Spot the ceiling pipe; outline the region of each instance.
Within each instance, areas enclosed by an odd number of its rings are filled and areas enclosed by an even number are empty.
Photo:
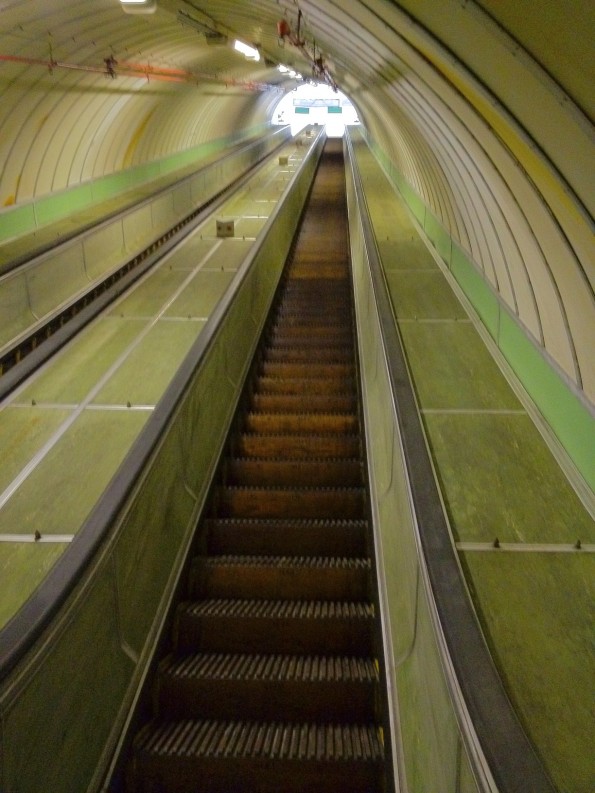
[[[118,76],[143,77],[150,80],[173,82],[186,82],[207,81],[227,86],[231,86],[253,91],[264,91],[279,88],[272,84],[253,81],[245,81],[232,78],[219,78],[206,74],[170,68],[156,68],[149,65],[124,62],[117,62],[112,54],[104,59],[104,67],[69,63],[61,61],[31,58],[20,56],[0,54],[0,62],[10,62],[33,66],[43,66],[52,74],[55,69],[64,69],[105,75],[114,78]]]
[[[302,17],[302,11],[298,10],[297,32],[294,34],[287,19],[282,19],[277,22],[277,32],[279,41],[283,47],[286,41],[287,41],[301,52],[311,64],[313,77],[325,82],[337,93],[338,87],[328,69],[321,54],[316,57],[316,45],[314,41],[312,54],[307,48],[305,39],[302,39],[300,34]]]

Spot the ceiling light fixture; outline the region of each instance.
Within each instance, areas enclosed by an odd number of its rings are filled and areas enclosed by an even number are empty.
[[[150,14],[156,12],[156,0],[119,0],[123,11],[130,14]]]
[[[239,40],[235,40],[234,45],[234,49],[244,55],[248,59],[256,61],[260,61],[260,55],[259,51],[255,48],[248,45]]]

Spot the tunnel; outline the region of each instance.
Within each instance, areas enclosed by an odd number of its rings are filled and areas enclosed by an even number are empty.
[[[594,6],[583,0],[98,0],[9,0],[0,4],[0,789],[4,793],[160,793],[164,791],[381,790],[387,793],[588,793],[595,788],[593,751],[595,480]],[[205,604],[246,602],[253,580],[263,612],[274,602],[315,602],[324,615],[342,591],[346,627],[321,629],[316,641],[298,627],[296,658],[322,658],[318,643],[337,633],[335,671],[279,686],[254,671],[249,693],[207,674],[201,693],[172,689],[196,632],[212,660],[221,652],[236,671],[251,658],[274,657],[280,679],[294,658],[280,617],[272,629],[231,623],[229,646],[210,625]],[[192,749],[202,726],[178,698],[205,707],[204,735],[232,735],[244,708],[252,713],[227,746],[205,759]],[[266,738],[273,754],[246,759],[262,724],[277,723],[264,704],[291,698],[287,719]],[[176,766],[149,756],[149,745],[179,746],[153,714],[161,706],[183,729]],[[347,705],[330,701],[336,674]],[[370,704],[354,704],[373,680]],[[266,436],[267,451],[255,451],[256,436]],[[333,369],[336,385],[317,382]],[[246,650],[233,643],[246,630]]]

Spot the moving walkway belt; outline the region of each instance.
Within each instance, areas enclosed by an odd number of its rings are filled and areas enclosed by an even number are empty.
[[[360,435],[343,166],[340,142],[327,142],[308,205],[248,387],[208,509],[199,527],[204,551],[192,561],[183,601],[177,605],[170,654],[161,662],[155,683],[154,717],[135,737],[127,778],[129,793],[307,791],[340,793],[386,791],[377,638],[362,443]]]

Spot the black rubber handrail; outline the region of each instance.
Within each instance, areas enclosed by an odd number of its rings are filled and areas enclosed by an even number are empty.
[[[370,268],[373,291],[378,311],[390,382],[412,496],[420,545],[424,554],[420,561],[426,568],[439,620],[439,627],[445,639],[450,662],[443,667],[452,667],[487,764],[501,793],[555,793],[556,789],[515,713],[489,651],[470,598],[454,547],[435,475],[383,269],[351,141],[346,134],[346,140]],[[462,716],[459,723],[467,748],[473,747],[475,742]],[[482,779],[482,769],[474,768],[476,779]],[[469,751],[470,763],[474,763],[475,751]]]

